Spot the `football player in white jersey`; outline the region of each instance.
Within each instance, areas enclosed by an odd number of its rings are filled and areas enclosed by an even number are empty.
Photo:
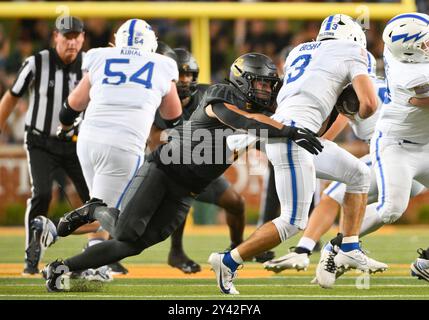
[[[377,229],[384,224],[393,222],[400,218],[408,205],[410,191],[413,179],[429,187],[429,162],[425,160],[429,158],[429,16],[421,13],[406,13],[395,16],[388,22],[383,33],[385,68],[391,100],[391,104],[387,107],[383,106],[371,143],[371,156],[376,173],[379,192],[378,202],[367,207],[366,217],[370,220],[365,230],[361,231],[368,233]],[[416,263],[412,266],[417,266],[415,274],[429,272],[429,263],[423,264]]]
[[[330,16],[323,21],[317,41],[302,44],[293,49],[286,60],[285,69],[285,80],[277,99],[278,106],[272,118],[284,124],[309,129],[315,132],[321,131],[345,85],[351,81],[360,102],[360,109],[356,115],[357,119],[367,118],[373,114],[377,106],[375,90],[367,72],[367,56],[365,35],[360,26],[348,16],[339,14]],[[246,259],[276,246],[306,228],[308,211],[314,191],[316,177],[314,157],[304,153],[294,144],[286,139],[270,139],[266,146],[267,155],[274,167],[277,192],[281,203],[281,216],[270,222],[266,223],[235,249],[228,253],[210,255],[210,263],[218,258],[222,261],[220,265],[222,275],[219,286],[226,293],[238,293],[233,284],[237,268]],[[368,258],[360,249],[358,235],[367,199],[369,183],[356,184],[353,189],[348,190],[345,202],[346,213],[344,221],[345,236],[335,262],[339,266],[346,266],[366,270],[374,260]]]
[[[314,245],[331,227],[343,202],[346,189],[346,184],[339,182],[333,182],[324,190],[320,204],[315,208],[310,217],[308,226],[294,251],[284,256],[266,263],[265,268],[272,271],[277,272],[287,269],[293,269],[302,270],[307,268],[309,264],[309,255],[313,251]],[[377,111],[370,117],[361,121],[352,120],[341,114],[331,128],[323,137],[327,139],[334,140],[339,133],[349,124],[356,136],[363,141],[369,142],[374,132],[375,124],[380,113],[382,104],[388,104],[390,101],[387,95],[387,87],[384,79],[375,77],[376,61],[373,55],[368,52],[368,72],[374,84],[378,98],[378,104]],[[336,252],[329,242],[322,252],[316,275],[317,281],[322,287],[327,288],[332,287],[336,278],[336,268],[333,262]],[[378,196],[378,192],[374,168],[371,169],[371,182],[368,194],[368,203],[373,203],[377,201]],[[424,186],[414,180],[410,196],[414,196],[425,190]],[[369,153],[359,159],[371,168],[371,159]],[[331,241],[341,243],[341,238],[340,236]],[[364,216],[362,227],[364,229],[367,222]],[[382,271],[382,269],[372,269],[373,272]],[[317,157],[316,159],[316,169],[317,167]]]
[[[157,43],[155,34],[149,25],[144,20],[130,19],[120,26],[115,35],[115,47],[99,48],[88,51],[81,67],[86,73],[76,89],[68,97],[60,114],[60,120],[65,134],[79,113],[85,110],[85,116],[80,128],[80,132],[77,144],[77,152],[90,193],[92,202],[102,198],[108,206],[120,208],[124,195],[134,174],[143,162],[144,150],[156,110],[160,108],[161,116],[166,120],[166,124],[176,125],[181,119],[182,110],[175,83],[178,78],[177,64],[173,59],[156,53]]]

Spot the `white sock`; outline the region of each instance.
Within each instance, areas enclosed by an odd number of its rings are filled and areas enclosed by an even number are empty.
[[[316,244],[316,242],[312,239],[302,236],[297,245],[297,247],[301,247],[306,249],[312,252]]]
[[[94,239],[89,239],[88,242],[88,247],[90,247],[97,244],[102,242],[105,240],[97,238],[96,238]]]
[[[234,249],[230,251],[231,258],[238,264],[243,264],[243,260],[240,255],[237,249]]]
[[[342,244],[353,243],[358,243],[359,241],[359,236],[349,236],[347,237],[343,237]]]
[[[374,203],[368,206],[367,206],[366,210],[365,215],[362,222],[360,233],[361,236],[364,236],[375,231],[384,225],[384,224],[380,216],[379,216],[376,208],[378,204]]]

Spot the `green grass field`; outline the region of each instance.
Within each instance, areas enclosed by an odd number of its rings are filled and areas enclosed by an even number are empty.
[[[363,239],[364,248],[369,251],[370,256],[389,264],[389,270],[382,274],[373,275],[366,279],[362,274],[351,271],[337,281],[335,288],[327,290],[316,285],[310,284],[319,255],[315,254],[311,256],[312,265],[308,271],[298,272],[290,270],[277,274],[263,270],[259,263],[246,263],[244,269],[239,272],[239,277],[236,281],[236,286],[241,294],[233,297],[220,294],[217,288],[214,276],[206,262],[208,255],[213,251],[220,251],[228,246],[228,236],[225,229],[213,235],[207,235],[207,229],[194,227],[186,236],[185,244],[188,254],[202,265],[203,272],[193,275],[182,275],[179,271],[169,267],[165,263],[169,248],[169,240],[155,246],[138,256],[126,259],[124,263],[130,270],[130,276],[116,279],[112,282],[107,284],[92,283],[88,284],[81,281],[72,281],[72,291],[67,293],[47,293],[42,278],[38,277],[25,278],[21,276],[24,239],[23,232],[7,232],[8,229],[0,229],[0,299],[128,299],[191,299],[262,299],[266,300],[283,299],[291,300],[298,299],[429,299],[429,283],[412,278],[409,274],[409,265],[417,257],[416,248],[429,246],[429,227],[389,227],[380,232]],[[59,257],[65,258],[80,251],[86,241],[86,236],[72,236],[57,243],[48,250],[42,262],[48,262]],[[298,236],[275,249],[277,256],[285,254],[288,248],[297,242]],[[330,233],[324,240],[328,240],[335,233]]]

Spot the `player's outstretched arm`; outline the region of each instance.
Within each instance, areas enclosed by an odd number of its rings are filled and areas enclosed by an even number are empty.
[[[311,153],[317,154],[322,151],[323,147],[318,139],[316,134],[306,129],[286,126],[260,113],[249,113],[240,109],[236,106],[226,103],[215,103],[206,107],[206,114],[210,117],[216,118],[221,122],[230,127],[236,129],[241,129],[247,131],[252,130],[254,134],[261,136],[263,131],[268,134],[268,137],[285,137],[294,140],[297,144]]]
[[[365,119],[369,117],[374,114],[377,109],[377,98],[373,82],[371,80],[368,75],[360,74],[353,78],[352,84],[360,103],[358,115],[361,119]]]

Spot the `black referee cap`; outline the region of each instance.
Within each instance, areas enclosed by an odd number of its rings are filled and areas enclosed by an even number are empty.
[[[66,34],[71,32],[75,32],[82,33],[84,30],[83,22],[79,18],[72,16],[65,16],[57,18],[55,26],[57,31],[63,34]]]

